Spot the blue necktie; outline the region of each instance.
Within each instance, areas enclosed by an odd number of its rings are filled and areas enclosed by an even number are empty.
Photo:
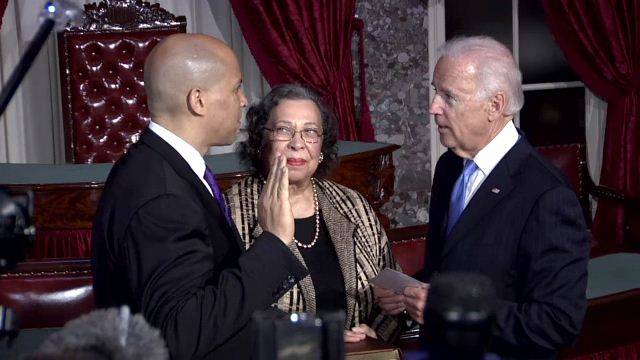
[[[473,160],[468,160],[465,165],[463,171],[456,181],[452,192],[447,227],[447,234],[449,234],[451,230],[458,220],[462,213],[465,207],[464,203],[466,190],[470,185],[470,177],[478,168]]]
[[[216,181],[215,175],[213,173],[207,166],[204,174],[204,178],[208,185],[209,185],[216,200],[217,201],[221,211],[224,215],[229,225],[234,225],[231,216],[230,209],[228,206]]]

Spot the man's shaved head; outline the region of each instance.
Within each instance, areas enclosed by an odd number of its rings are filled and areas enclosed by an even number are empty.
[[[238,62],[232,50],[221,41],[210,36],[198,34],[174,34],[161,41],[148,56],[145,64],[144,77],[149,109],[153,122],[161,125],[190,144],[203,155],[210,146],[227,145],[234,142],[239,129],[242,115],[242,108],[247,106],[247,100],[242,89],[242,76]]]
[[[210,36],[199,34],[174,34],[162,40],[152,51],[146,59],[144,71],[144,78],[150,112],[153,118],[157,119],[174,117],[187,111],[187,97],[190,90],[196,88],[206,90],[216,86],[230,66],[237,63],[232,50],[223,42]]]

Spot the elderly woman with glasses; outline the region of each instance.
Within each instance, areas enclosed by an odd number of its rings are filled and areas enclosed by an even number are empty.
[[[226,192],[232,216],[247,249],[263,231],[257,221],[258,201],[269,171],[280,155],[286,159],[289,185],[289,198],[295,222],[295,233],[292,251],[307,268],[310,274],[277,300],[277,307],[288,312],[316,312],[341,310],[345,312],[345,342],[358,342],[368,336],[391,342],[399,332],[399,322],[397,317],[383,315],[374,300],[370,279],[387,267],[399,270],[399,266],[393,258],[387,238],[373,210],[363,197],[355,191],[323,178],[337,161],[337,126],[335,118],[314,91],[298,85],[282,85],[274,88],[261,102],[247,110],[248,139],[241,144],[241,156],[250,162],[255,170],[254,176],[247,177]]]

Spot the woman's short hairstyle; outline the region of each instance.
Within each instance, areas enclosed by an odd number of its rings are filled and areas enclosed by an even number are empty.
[[[440,50],[440,57],[456,58],[469,56],[474,59],[477,69],[477,76],[479,88],[476,98],[485,100],[499,91],[503,91],[507,96],[507,102],[505,110],[506,115],[513,115],[520,111],[524,103],[524,96],[522,86],[522,75],[509,49],[497,40],[487,36],[474,36],[470,37],[458,37],[446,42]]]
[[[251,106],[246,114],[248,138],[240,144],[240,155],[243,160],[249,162],[255,171],[263,171],[265,166],[264,157],[268,150],[269,142],[266,137],[264,128],[269,119],[272,110],[278,106],[282,100],[308,100],[313,102],[319,110],[322,123],[322,148],[323,160],[316,171],[315,176],[326,176],[337,163],[337,121],[335,115],[324,103],[318,93],[306,87],[295,84],[277,85],[258,103]]]

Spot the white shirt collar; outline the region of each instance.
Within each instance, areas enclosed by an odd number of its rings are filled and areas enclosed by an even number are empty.
[[[506,126],[502,129],[494,139],[476,154],[473,160],[486,177],[487,176],[512,147],[515,145],[519,138],[518,132],[512,121],[509,121]]]
[[[181,155],[199,178],[203,179],[206,167],[205,161],[199,152],[191,145],[178,136],[162,126],[152,121],[149,124],[149,129],[155,133],[163,139]]]

